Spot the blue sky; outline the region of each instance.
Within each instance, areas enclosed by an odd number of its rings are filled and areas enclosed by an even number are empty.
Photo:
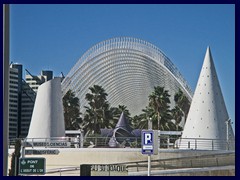
[[[21,63],[27,69],[33,74],[39,74],[42,69],[49,69],[54,71],[54,75],[58,77],[62,71],[66,75],[82,55],[91,47],[97,43],[110,38],[120,36],[129,36],[142,39],[151,43],[158,47],[167,55],[180,71],[194,91],[203,61],[207,46],[210,45],[215,65],[222,90],[230,118],[235,122],[235,5],[226,4],[188,5],[169,5],[165,4],[141,5],[136,4],[130,5],[92,5],[84,4],[72,5],[68,4],[58,5],[31,5],[15,4],[10,6],[10,61]]]

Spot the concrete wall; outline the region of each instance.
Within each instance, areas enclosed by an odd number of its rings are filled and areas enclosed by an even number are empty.
[[[108,164],[128,162],[135,161],[147,161],[147,155],[141,155],[141,149],[123,148],[112,148],[114,149],[106,148],[57,148],[61,152],[57,155],[27,155],[24,157],[42,157],[46,158],[46,171],[53,169],[59,168],[70,167],[78,167],[82,164]],[[152,155],[152,160],[157,159],[164,159],[182,157],[187,157],[201,155],[222,153],[227,151],[208,151],[200,150],[202,151],[194,150],[174,150],[160,149],[158,155]],[[9,168],[11,164],[10,163],[12,150],[9,156]]]

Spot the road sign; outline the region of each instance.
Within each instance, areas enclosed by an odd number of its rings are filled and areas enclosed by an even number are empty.
[[[59,150],[57,149],[25,149],[25,155],[30,155],[34,154],[32,155],[38,154],[53,155],[58,155],[59,154]]]
[[[45,158],[20,158],[19,161],[19,174],[25,175],[28,174],[45,174]]]
[[[157,131],[149,130],[142,130],[142,154],[154,154],[154,155],[158,154],[158,133]]]
[[[71,142],[63,141],[52,141],[48,142],[27,142],[25,143],[25,147],[69,147],[71,146]]]

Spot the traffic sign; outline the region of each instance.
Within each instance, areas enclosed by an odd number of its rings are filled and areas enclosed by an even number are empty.
[[[19,161],[19,174],[25,175],[28,174],[45,174],[45,167],[46,167],[45,165],[46,161],[45,163],[45,158],[20,158]]]
[[[154,154],[154,155],[158,154],[158,132],[153,130],[142,130],[142,135],[141,133],[142,141],[142,154]]]

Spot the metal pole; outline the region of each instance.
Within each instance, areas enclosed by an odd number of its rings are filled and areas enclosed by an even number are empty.
[[[22,151],[21,156],[23,158],[25,158],[25,141],[23,140],[21,140],[21,147]]]
[[[4,85],[3,98],[3,142],[3,176],[7,176],[8,168],[8,145],[9,133],[8,135],[9,127],[9,4],[3,4],[3,81]]]
[[[15,166],[14,176],[17,176],[17,157],[15,155],[15,162],[14,166]]]
[[[229,148],[229,134],[228,129],[229,131],[229,124],[230,120],[229,118],[226,122],[226,137],[227,143],[226,141],[227,146],[226,150],[230,149]]]
[[[226,134],[227,144],[229,140],[229,135],[228,131],[229,127],[229,123],[230,119],[229,118],[226,122]]]
[[[169,149],[169,147],[170,141],[169,136],[167,136],[167,149]]]
[[[151,130],[152,128],[152,118],[149,118],[148,121],[148,130]]]
[[[148,154],[148,176],[151,176],[151,154]]]

